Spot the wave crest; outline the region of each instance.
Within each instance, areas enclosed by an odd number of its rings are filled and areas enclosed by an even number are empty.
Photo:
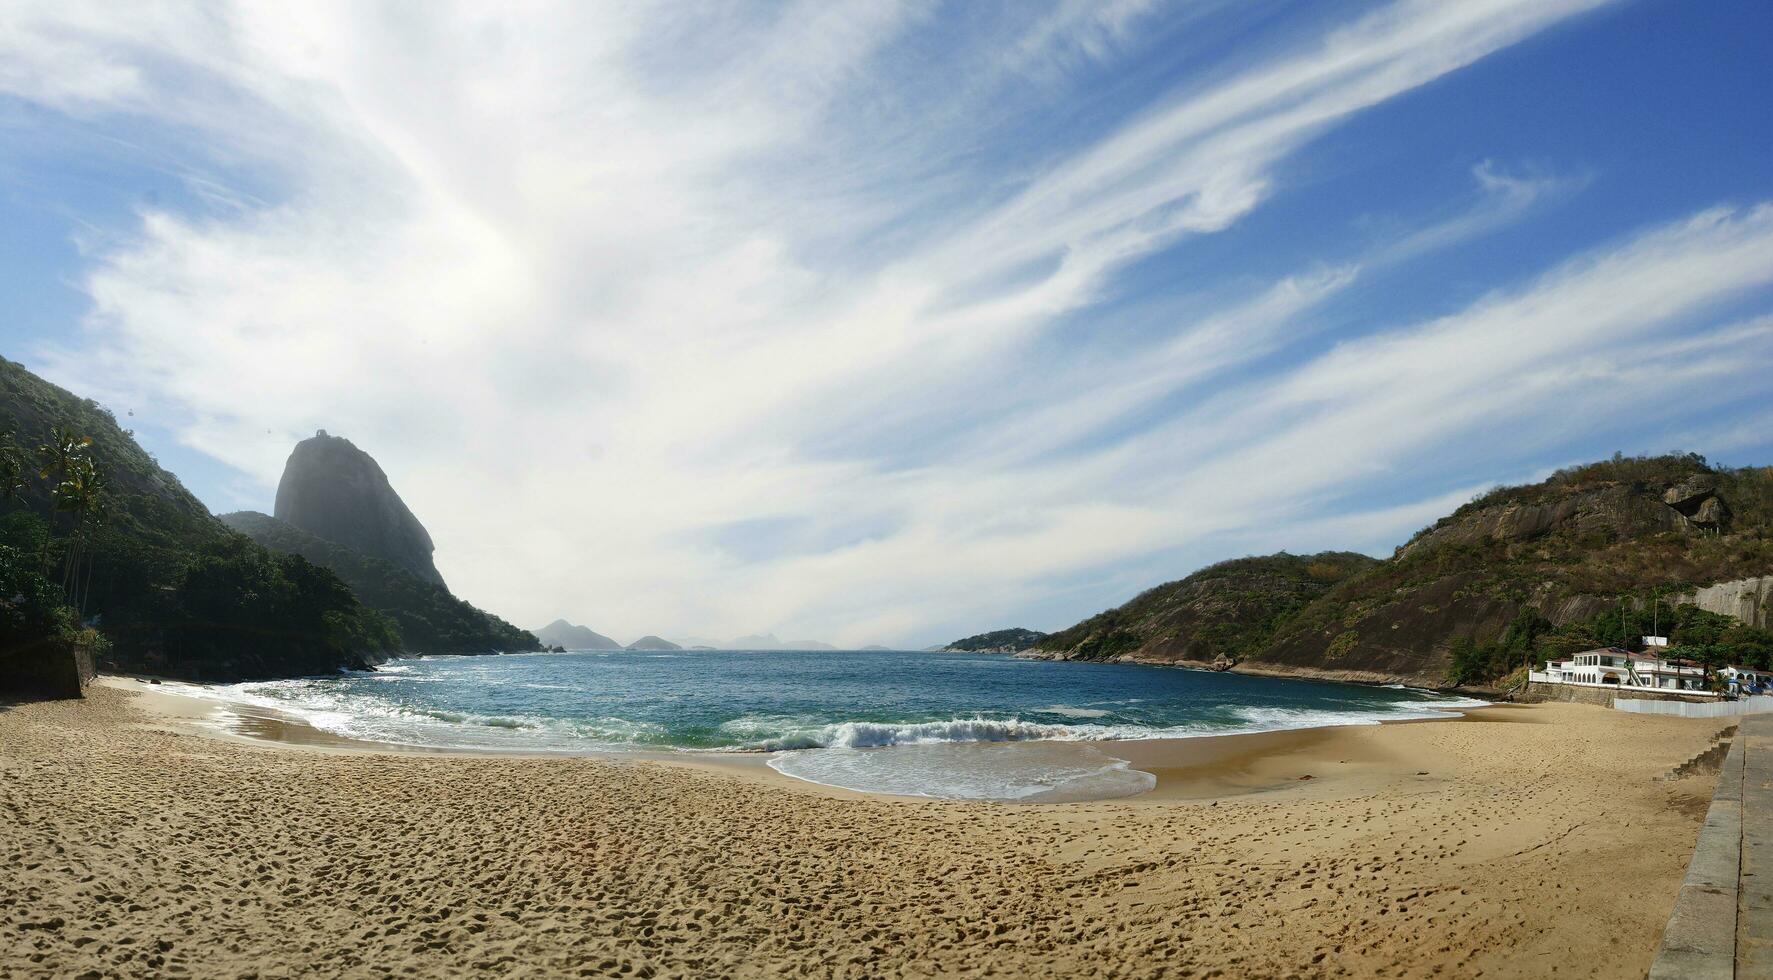
[[[789,734],[759,742],[749,747],[765,751],[819,748],[867,748],[945,742],[995,742],[1045,739],[1074,740],[1090,737],[1079,729],[1104,727],[1039,724],[1015,719],[1002,720],[975,717],[942,721],[896,723],[856,721],[825,725],[814,731]],[[1097,738],[1114,737],[1098,733]]]

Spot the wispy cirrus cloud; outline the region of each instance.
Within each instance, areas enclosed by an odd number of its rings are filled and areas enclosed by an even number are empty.
[[[1231,15],[1234,5],[1054,4],[1032,18],[906,5],[541,5],[518,13],[452,6],[10,7],[0,43],[0,90],[83,131],[164,130],[157,144],[229,205],[152,208],[84,270],[94,309],[79,338],[35,352],[56,379],[154,418],[266,489],[237,503],[264,507],[291,441],[322,425],[374,452],[439,542],[438,566],[467,597],[526,623],[568,614],[606,632],[791,633],[851,642],[923,642],[960,623],[1033,615],[1107,566],[1196,561],[1297,527],[1305,542],[1409,528],[1448,488],[1372,508],[1346,503],[1412,453],[1492,423],[1606,421],[1605,393],[1558,382],[1550,358],[1606,369],[1647,355],[1667,364],[1666,391],[1696,397],[1741,374],[1693,343],[1727,301],[1766,285],[1766,209],[1714,211],[1604,246],[1454,314],[1353,324],[1343,304],[1367,283],[1516,223],[1579,183],[1475,160],[1475,195],[1451,215],[1393,212],[1396,230],[1270,277],[1212,283],[1187,273],[1188,248],[1230,233],[1288,191],[1288,166],[1326,132],[1598,6],[1598,0],[1404,1],[1330,25],[1263,35],[1232,54],[1129,73],[1167,27]],[[1735,318],[1732,347],[1750,364],[1767,346],[1756,320]],[[1134,290],[1126,277],[1160,258],[1180,271]]]

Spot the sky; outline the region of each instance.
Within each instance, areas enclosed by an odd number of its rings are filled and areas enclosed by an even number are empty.
[[[1472,0],[1314,3],[1261,0],[987,2],[115,4],[25,0],[0,7],[0,353],[114,411],[213,511],[268,510],[290,446],[322,427],[373,454],[437,543],[436,564],[456,593],[525,626],[563,617],[614,636],[775,634],[848,645],[922,646],[1008,625],[1053,630],[1212,562],[1248,554],[1348,549],[1381,556],[1476,492],[1617,452],[1697,451],[1730,466],[1773,463],[1773,8],[1760,0]]]

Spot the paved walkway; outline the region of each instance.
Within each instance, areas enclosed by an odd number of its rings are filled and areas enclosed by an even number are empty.
[[[1719,782],[1663,940],[1649,975],[1652,980],[1735,980],[1739,978],[1773,978],[1773,715],[1745,715],[1720,771]]]

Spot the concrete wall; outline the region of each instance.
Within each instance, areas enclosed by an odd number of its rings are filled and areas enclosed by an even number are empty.
[[[1633,698],[1621,694],[1613,703],[1614,708],[1634,713],[1694,718],[1710,718],[1765,714],[1773,714],[1773,696],[1758,695],[1734,701],[1725,701],[1709,703],[1693,703]]]
[[[1705,818],[1671,917],[1648,975],[1649,980],[1732,980],[1737,976],[1739,889],[1744,837],[1744,789],[1749,732],[1738,731],[1723,762],[1713,800]]]
[[[56,698],[78,698],[83,696],[83,690],[97,673],[91,647],[77,643],[55,643],[0,656],[0,693]]]

